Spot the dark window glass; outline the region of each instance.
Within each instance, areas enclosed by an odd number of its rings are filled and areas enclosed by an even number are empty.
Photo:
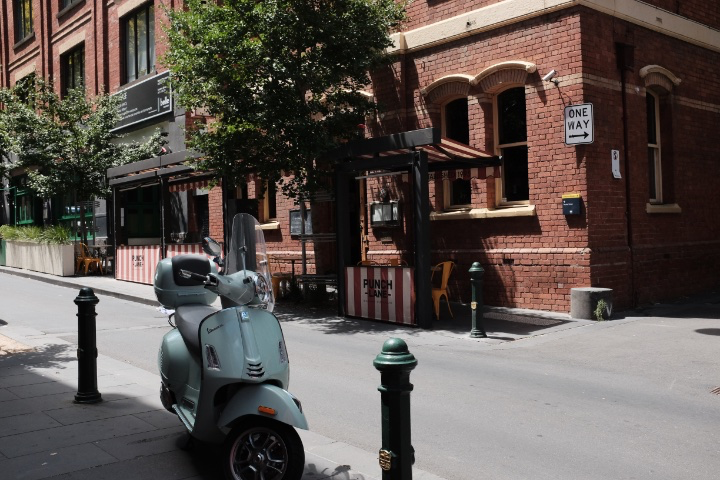
[[[84,77],[85,67],[84,63],[85,55],[84,45],[61,57],[62,83],[63,94],[67,94],[68,90],[78,88],[84,88]]]
[[[526,114],[525,91],[523,87],[508,89],[498,95],[497,104],[498,104],[499,134],[499,144],[505,144],[523,142],[527,141]]]
[[[32,4],[32,0],[15,0],[14,6],[15,20],[15,39],[17,43],[29,36],[33,33],[33,25]]]
[[[469,144],[468,102],[466,97],[449,102],[445,107],[445,136],[450,139],[467,144]]]
[[[125,36],[124,40],[125,52],[125,84],[153,72],[155,68],[154,5],[149,5],[134,12],[124,19],[124,27],[123,31]]]
[[[528,165],[528,147],[525,145],[521,145],[502,149],[503,164],[504,172],[504,195],[507,201],[520,201],[529,199]]]
[[[269,182],[268,187],[266,194],[268,197],[268,207],[267,218],[272,219],[277,217],[276,200],[276,186],[274,182]]]
[[[648,140],[648,144],[657,144],[657,135],[656,112],[656,100],[653,95],[648,93],[646,96],[647,122]]]
[[[471,188],[469,180],[457,179],[452,182],[452,186],[451,205],[467,205],[471,204]]]

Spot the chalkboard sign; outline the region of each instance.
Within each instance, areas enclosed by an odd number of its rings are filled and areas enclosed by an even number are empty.
[[[301,214],[300,210],[292,210],[289,212],[290,218],[290,235],[302,235],[301,228]],[[312,229],[311,210],[309,209],[305,211],[305,234],[312,234]]]

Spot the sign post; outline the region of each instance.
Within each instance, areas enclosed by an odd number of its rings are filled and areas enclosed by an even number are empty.
[[[565,145],[590,144],[594,142],[594,129],[593,104],[588,103],[586,104],[572,105],[565,107],[564,111]]]

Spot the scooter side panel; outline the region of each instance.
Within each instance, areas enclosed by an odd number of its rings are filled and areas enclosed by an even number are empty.
[[[253,415],[273,419],[300,429],[308,430],[308,424],[304,415],[288,392],[272,384],[261,384],[259,385],[245,385],[237,392],[224,409],[218,421],[218,428],[226,428],[236,419],[244,416]],[[272,408],[276,413],[275,415],[259,412],[259,407]]]

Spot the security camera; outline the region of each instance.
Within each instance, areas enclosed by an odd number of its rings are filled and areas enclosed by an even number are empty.
[[[552,69],[554,70],[551,70],[544,76],[542,78],[543,81],[552,81],[557,74],[556,70]]]

